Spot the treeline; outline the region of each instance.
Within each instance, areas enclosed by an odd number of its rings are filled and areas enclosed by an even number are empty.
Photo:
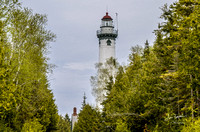
[[[46,29],[47,19],[46,15],[34,14],[33,11],[27,8],[23,8],[21,4],[16,0],[1,0],[0,3],[0,131],[25,131],[23,132],[32,131],[51,131],[55,130],[59,131],[63,123],[70,128],[70,122],[64,118],[58,115],[58,111],[55,102],[52,91],[49,88],[49,82],[47,77],[48,73],[52,71],[52,66],[46,62],[48,61],[47,54],[49,46],[49,42],[54,41],[55,35],[50,31]]]
[[[168,7],[166,4],[162,8],[163,13],[161,17],[164,21],[158,25],[158,29],[155,31],[156,39],[152,47],[149,46],[148,41],[145,44],[144,48],[137,46],[133,47],[129,56],[129,64],[126,66],[121,66],[117,64],[115,60],[111,58],[103,67],[101,64],[97,65],[98,69],[98,74],[90,79],[98,100],[103,99],[102,106],[102,110],[100,118],[94,118],[94,115],[100,116],[97,114],[87,114],[87,119],[94,119],[91,122],[90,129],[93,125],[93,130],[97,131],[136,132],[161,131],[165,132],[172,131],[200,131],[200,122],[199,118],[200,114],[200,37],[200,0],[179,0]],[[79,126],[86,127],[83,125],[86,121],[82,121],[86,109],[90,108],[85,106],[81,112],[77,126],[80,130]],[[116,69],[113,73],[109,72],[114,68]],[[95,125],[97,120],[101,125]]]

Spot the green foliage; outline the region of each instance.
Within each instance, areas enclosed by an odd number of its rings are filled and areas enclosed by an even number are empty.
[[[39,130],[44,131],[48,131],[57,129],[57,123],[59,117],[57,113],[57,107],[54,101],[52,92],[49,88],[49,83],[47,79],[47,75],[51,70],[51,65],[47,64],[48,57],[47,59],[46,55],[48,48],[48,43],[54,40],[55,35],[46,29],[46,25],[47,19],[45,15],[33,14],[32,10],[26,8],[22,8],[21,4],[16,0],[7,0],[3,1],[0,1],[0,119],[3,123],[5,128],[11,129],[14,131],[22,131],[22,127],[25,132],[28,129],[33,129],[32,126],[36,125],[35,131]]]
[[[93,108],[88,104],[86,104],[84,108],[83,108],[78,115],[78,121],[75,125],[74,130],[73,128],[73,132],[86,132],[90,131],[88,132],[100,131],[101,129],[101,116],[100,112]]]
[[[36,119],[32,121],[26,121],[23,126],[21,132],[42,132],[42,128],[43,126],[39,123],[40,122]]]
[[[68,114],[67,113],[64,119],[60,114],[58,125],[58,130],[55,132],[71,132],[71,125]]]
[[[121,131],[126,132],[130,132],[127,128],[127,124],[125,123],[120,119],[118,119],[117,122],[117,124],[115,132],[123,132]]]
[[[0,131],[3,132],[13,132],[13,130],[9,127],[7,125],[3,120],[0,120]]]
[[[200,28],[199,24],[200,16],[200,2],[197,0],[179,0],[168,7],[166,4],[162,8],[163,13],[160,17],[165,20],[159,25],[157,30],[155,30],[156,39],[153,47],[149,46],[148,42],[145,43],[145,47],[144,49],[138,46],[133,47],[129,59],[129,63],[126,67],[116,66],[116,74],[108,76],[107,72],[101,72],[100,78],[107,76],[107,78],[102,79],[103,84],[103,89],[107,91],[102,102],[103,108],[102,114],[104,118],[104,128],[109,131],[120,131],[121,129],[140,132],[145,131],[198,131],[198,118],[200,114],[199,103],[199,99],[200,73],[199,69],[200,65],[200,51],[199,53],[200,45]],[[192,118],[186,123],[183,121]]]
[[[193,120],[190,118],[188,119],[183,123],[185,124],[181,131],[182,132],[199,132],[200,130],[200,119],[197,118],[196,120]]]
[[[144,57],[147,57],[149,55],[150,51],[149,47],[150,49],[148,40],[146,40],[145,44],[144,53]]]
[[[86,104],[86,100],[87,98],[85,94],[86,93],[84,93],[82,105],[82,110]]]
[[[68,114],[65,115],[65,120],[71,124],[71,122]]]

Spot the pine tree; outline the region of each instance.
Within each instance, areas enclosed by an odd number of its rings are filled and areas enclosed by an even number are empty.
[[[15,131],[20,131],[25,128],[29,129],[33,124],[37,124],[39,130],[42,125],[42,131],[48,131],[57,129],[57,123],[59,118],[57,108],[52,92],[49,88],[49,83],[47,78],[47,74],[51,71],[51,66],[47,62],[48,59],[46,55],[46,51],[48,50],[48,43],[54,40],[55,36],[51,31],[46,30],[45,26],[48,18],[44,15],[34,14],[32,10],[22,7],[17,0],[7,0],[5,1],[0,1],[0,82],[1,92],[0,96],[1,100],[0,103],[1,109],[0,114],[0,119],[7,128],[11,128]]]
[[[146,40],[145,45],[144,51],[144,55],[145,57],[149,55],[150,51],[149,47],[149,43],[148,40]]]
[[[68,114],[66,114],[65,117],[61,116],[62,115],[59,116],[58,129],[57,128],[56,132],[71,132],[71,125]]]
[[[73,132],[78,132],[82,131],[80,132],[96,131],[100,131],[101,129],[101,116],[100,111],[99,113],[96,109],[92,108],[89,104],[86,104],[84,108],[83,108],[78,115],[78,121],[75,125],[74,130],[73,128]]]
[[[81,107],[82,110],[84,108],[86,104],[86,100],[87,98],[85,94],[85,91],[84,93],[82,105],[82,109]]]

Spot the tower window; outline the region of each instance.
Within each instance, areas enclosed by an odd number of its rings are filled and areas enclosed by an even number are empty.
[[[107,45],[110,46],[111,46],[111,41],[109,40],[107,40]]]

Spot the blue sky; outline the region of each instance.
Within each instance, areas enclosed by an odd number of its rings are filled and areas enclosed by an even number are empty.
[[[107,9],[110,15],[115,21],[115,14],[118,13],[119,36],[116,42],[116,55],[120,64],[127,64],[128,55],[129,55],[131,47],[137,45],[144,45],[147,38],[152,46],[155,39],[153,32],[157,27],[158,23],[163,21],[159,18],[162,12],[160,8],[166,3],[170,4],[176,1],[174,0],[21,0],[23,8],[24,7],[32,8],[34,13],[46,14],[48,18],[48,23],[47,28],[49,29],[57,35],[56,42],[50,43],[51,47],[49,56],[51,60],[48,62],[55,64],[56,66],[53,73],[49,77],[52,90],[59,110],[59,114],[65,115],[67,112],[70,116],[72,113],[73,107],[77,107],[79,112],[85,91],[87,98],[87,102],[94,106],[95,106],[95,100],[91,93],[92,92],[90,84],[90,77],[96,74],[95,66],[94,64],[98,62],[98,40],[96,36],[96,30],[99,30],[101,19],[105,14]]]

